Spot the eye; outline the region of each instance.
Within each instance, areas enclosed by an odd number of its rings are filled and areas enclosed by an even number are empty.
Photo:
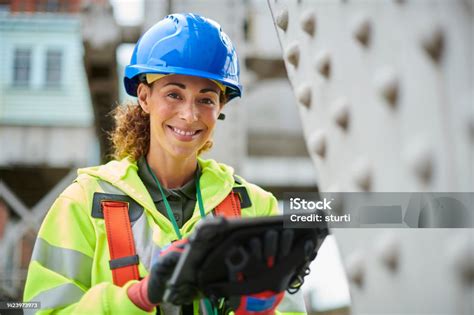
[[[211,98],[204,97],[206,98],[202,98],[200,101],[200,103],[208,105],[215,105],[216,102]]]
[[[172,92],[171,92],[167,94],[167,97],[169,97],[173,99],[181,99],[181,97],[178,93]]]

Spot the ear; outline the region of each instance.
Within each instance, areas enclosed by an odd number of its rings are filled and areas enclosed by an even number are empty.
[[[150,87],[145,84],[142,83],[138,85],[137,91],[137,95],[139,104],[145,112],[149,114],[150,112],[149,107],[149,103]]]

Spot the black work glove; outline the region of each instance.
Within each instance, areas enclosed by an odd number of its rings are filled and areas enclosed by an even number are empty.
[[[184,249],[184,247],[188,242],[187,238],[174,242],[160,252],[160,255],[156,262],[154,263],[148,276],[143,279],[139,282],[132,285],[127,292],[129,297],[135,305],[146,311],[150,312],[157,305],[162,302],[163,296],[166,289],[166,285],[169,280]]]
[[[293,242],[294,234],[293,230],[285,230],[280,233],[274,230],[269,230],[261,237],[252,238],[247,246],[232,247],[227,253],[226,258],[226,264],[229,269],[229,281],[242,281],[246,278],[245,270],[249,268],[249,264],[253,262],[264,265],[268,268],[273,268],[274,264],[278,264],[278,260],[287,256],[290,252]],[[227,300],[227,307],[234,311],[236,315],[252,314],[257,315],[267,315],[274,314],[276,308],[283,298],[284,292],[275,292],[269,290],[248,295],[232,297]]]

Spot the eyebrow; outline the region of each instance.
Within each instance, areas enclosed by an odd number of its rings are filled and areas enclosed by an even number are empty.
[[[182,89],[186,89],[186,86],[184,84],[175,82],[171,82],[164,85],[165,87],[169,85],[173,85],[177,86]],[[218,91],[214,90],[216,89],[208,88],[203,88],[205,89],[201,89],[200,92],[201,93],[213,92],[219,95]]]
[[[219,95],[218,91],[214,90],[216,89],[209,88],[203,88],[205,89],[201,89],[200,92],[200,93],[213,92]]]

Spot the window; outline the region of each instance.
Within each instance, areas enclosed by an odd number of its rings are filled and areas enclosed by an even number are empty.
[[[62,60],[62,52],[58,50],[48,50],[46,56],[46,75],[45,82],[46,80],[46,85],[51,86],[56,86],[60,85],[61,78]]]
[[[10,1],[8,0],[0,0],[0,12],[9,12],[10,10],[10,4],[11,0]]]
[[[59,0],[42,0],[37,3],[37,11],[42,12],[59,12],[60,10],[60,4]]]
[[[19,86],[26,86],[29,84],[31,72],[31,49],[27,48],[17,48],[14,53],[13,76],[13,84]]]

